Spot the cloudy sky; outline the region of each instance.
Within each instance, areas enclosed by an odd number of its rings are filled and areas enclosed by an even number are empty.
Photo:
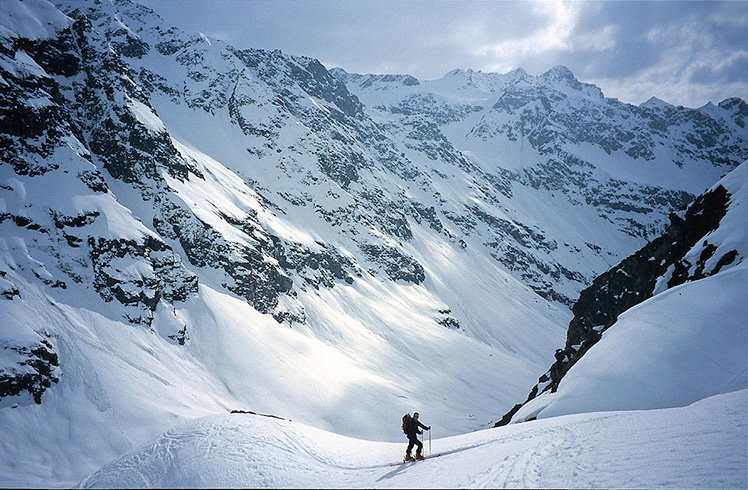
[[[580,80],[600,86],[607,96],[638,104],[654,96],[675,104],[696,107],[732,96],[748,99],[748,1],[722,2],[660,2],[568,1],[516,2],[464,0],[210,0],[141,0],[177,26],[224,40],[236,46],[273,49],[314,57],[330,68],[337,66],[358,73],[407,73],[424,80],[438,78],[456,67],[503,73],[519,67],[538,75],[558,63],[569,67]]]

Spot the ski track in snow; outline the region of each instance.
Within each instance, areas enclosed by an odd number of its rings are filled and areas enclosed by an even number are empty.
[[[349,438],[289,421],[246,415],[209,416],[169,431],[152,444],[146,445],[106,466],[81,483],[85,487],[365,487],[369,488],[454,487],[486,488],[591,487],[646,488],[661,487],[699,487],[746,488],[746,389],[702,400],[688,407],[645,411],[578,414],[433,440],[433,459],[397,465],[406,444],[373,442]],[[428,441],[423,449],[428,454]]]

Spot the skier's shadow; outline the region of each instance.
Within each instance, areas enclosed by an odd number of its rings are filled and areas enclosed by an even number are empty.
[[[405,462],[400,465],[394,470],[387,473],[376,480],[376,482],[379,482],[386,479],[389,479],[395,476],[400,473],[407,467],[413,464],[414,463],[405,463]]]

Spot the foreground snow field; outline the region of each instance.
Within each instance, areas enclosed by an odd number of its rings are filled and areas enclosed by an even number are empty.
[[[431,441],[434,454],[440,457],[416,463],[399,464],[405,444],[372,442],[348,438],[290,421],[245,414],[207,416],[167,432],[156,440],[103,467],[80,484],[84,487],[490,487],[627,487],[697,487],[746,488],[746,389],[702,400],[687,407],[658,410],[580,414],[537,421]]]

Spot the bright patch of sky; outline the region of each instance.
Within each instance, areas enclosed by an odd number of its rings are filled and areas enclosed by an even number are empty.
[[[537,75],[558,64],[568,66],[580,80],[600,86],[606,95],[637,104],[655,96],[671,103],[694,107],[736,96],[748,99],[748,2],[573,2],[554,0],[539,2],[512,2],[420,0],[405,2],[389,0],[324,0],[309,2],[286,0],[141,0],[171,22],[186,29],[222,39],[239,47],[255,47],[314,57],[330,68],[338,66],[355,73],[407,73],[421,79],[435,79],[456,68],[504,73],[519,67]]]

